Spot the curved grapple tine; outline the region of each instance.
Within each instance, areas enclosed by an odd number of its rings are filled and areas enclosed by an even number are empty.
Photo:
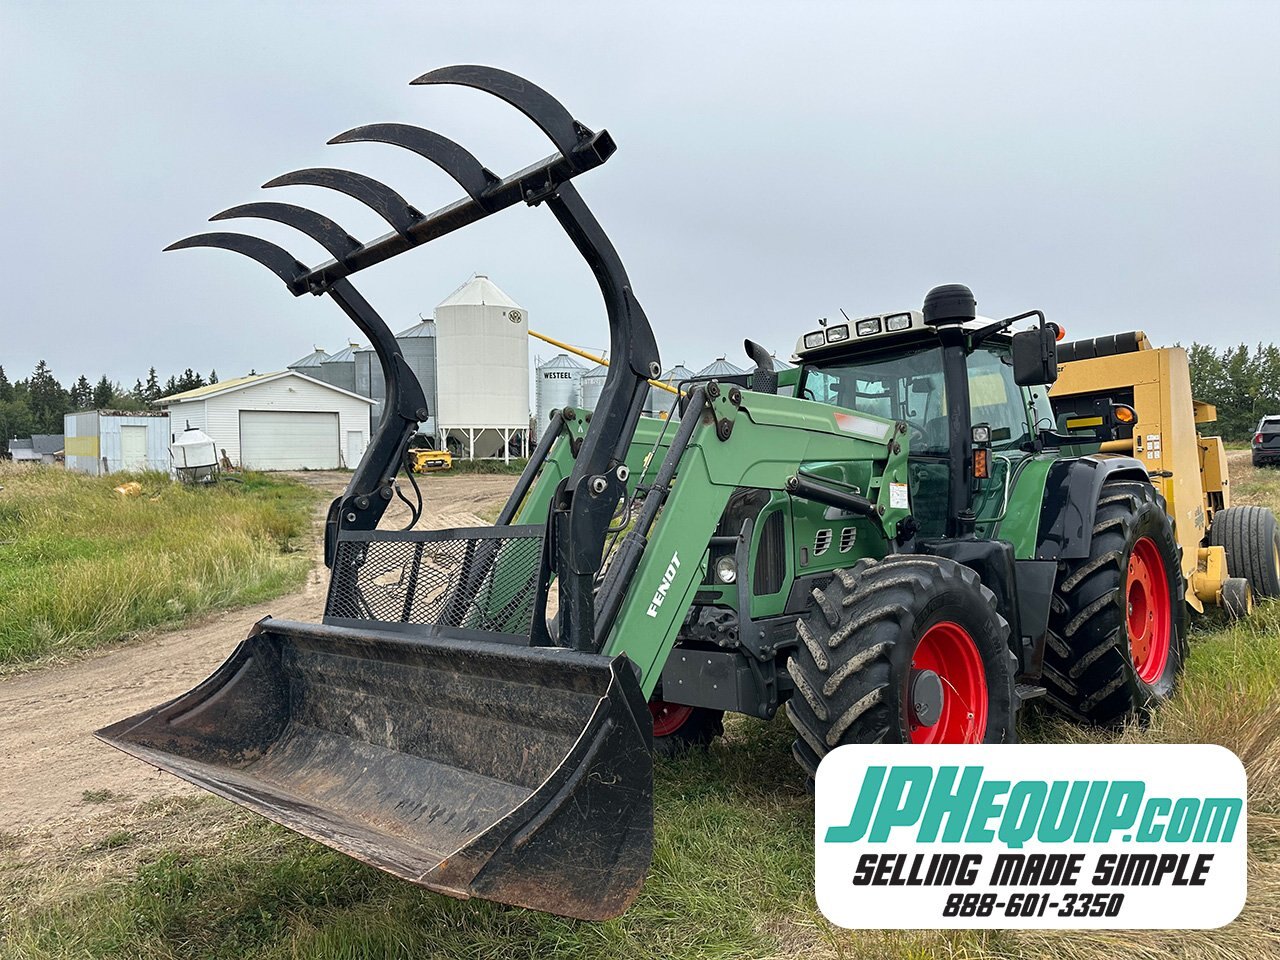
[[[264,189],[288,185],[311,185],[336,190],[354,198],[374,210],[400,234],[407,234],[414,224],[423,219],[423,214],[404,200],[395,190],[374,179],[354,172],[331,168],[307,168],[282,175],[264,184]]]
[[[592,136],[593,131],[576,121],[561,103],[540,87],[517,75],[491,67],[478,65],[456,65],[433,70],[411,81],[411,85],[448,84],[468,86],[493,95],[513,106],[536,124],[551,140],[562,155],[567,159],[578,144]]]
[[[235,233],[214,232],[197,235],[180,240],[165,247],[164,251],[200,247],[221,248],[247,256],[265,266],[283,281],[293,292],[297,292],[298,279],[307,273],[309,268],[279,246],[257,237]]]
[[[315,211],[295,205],[268,201],[251,203],[233,207],[214,215],[210,220],[215,221],[237,218],[256,218],[276,221],[295,228],[320,243],[332,257],[340,261],[360,247],[361,243],[330,218]]]
[[[455,142],[431,130],[401,123],[378,123],[361,126],[345,132],[329,140],[329,144],[360,142],[381,142],[403,147],[431,161],[456,181],[473,201],[480,203],[486,189],[501,179],[481,164],[475,156]]]

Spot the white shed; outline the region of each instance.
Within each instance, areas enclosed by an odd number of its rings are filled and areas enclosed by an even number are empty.
[[[146,411],[91,410],[64,414],[64,429],[65,469],[95,476],[118,472],[168,471],[170,467],[169,444],[169,420],[163,412]]]
[[[292,370],[233,379],[163,398],[156,403],[168,410],[173,434],[192,426],[209,434],[219,452],[233,464],[247,469],[270,470],[355,468],[370,438],[369,406],[375,401]]]

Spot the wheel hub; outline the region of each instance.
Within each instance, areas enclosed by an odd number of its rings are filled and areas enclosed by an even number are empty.
[[[915,726],[924,728],[933,727],[941,717],[945,701],[945,693],[941,679],[935,671],[928,669],[913,669],[909,687],[909,696],[912,722]]]
[[[1126,571],[1125,598],[1126,627],[1134,669],[1143,683],[1155,683],[1164,672],[1170,652],[1172,623],[1171,598],[1164,561],[1154,541],[1143,536],[1133,546]]]

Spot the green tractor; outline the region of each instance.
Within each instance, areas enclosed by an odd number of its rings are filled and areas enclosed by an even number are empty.
[[[363,200],[390,222],[390,234],[361,243],[322,214],[284,203],[248,203],[215,217],[277,219],[317,240],[331,257],[311,268],[274,244],[240,233],[204,233],[173,246],[232,249],[265,265],[294,293],[328,297],[356,323],[378,352],[387,388],[383,418],[366,454],[327,517],[324,558],[333,571],[322,624],[263,619],[214,675],[183,696],[99,731],[106,742],[374,866],[435,890],[591,919],[618,915],[637,895],[652,856],[653,755],[709,742],[727,710],[769,719],[784,704],[797,731],[794,755],[810,777],[824,754],[840,744],[1012,742],[1020,704],[1036,695],[1085,722],[1114,722],[1169,695],[1184,657],[1181,568],[1170,522],[1142,464],[1128,456],[1064,456],[1082,434],[1057,432],[1046,394],[1056,375],[1056,328],[1035,311],[1002,321],[979,319],[969,289],[951,285],[930,291],[921,309],[823,326],[800,337],[797,369],[777,375],[764,349],[747,343],[757,368],[743,378],[686,381],[670,418],[643,418],[651,379],[661,371],[656,341],[618,255],[571,181],[611,157],[613,139],[578,122],[542,89],[503,71],[471,66],[432,71],[417,82],[466,84],[500,97],[530,118],[556,145],[552,156],[501,179],[440,134],[399,123],[355,128],[333,142],[374,140],[413,150],[451,175],[467,196],[427,215],[369,177],[326,168],[291,173],[267,185],[319,184]],[[387,325],[350,282],[353,274],[518,203],[548,207],[596,276],[609,320],[611,368],[597,408],[555,413],[493,527],[432,531],[379,528],[427,404]],[[1098,414],[1095,443],[1134,411],[1111,403]]]

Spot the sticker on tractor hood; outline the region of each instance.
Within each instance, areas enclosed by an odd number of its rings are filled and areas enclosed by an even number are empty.
[[[680,566],[680,562],[677,550],[672,556],[646,612],[649,617],[656,618],[659,609],[664,603],[676,574]]]
[[[830,922],[850,928],[1037,928],[1199,929],[1223,926],[1237,917],[1246,900],[1246,776],[1239,759],[1227,749],[1213,745],[1077,745],[887,745],[838,747],[821,761],[815,783],[815,884],[818,906]]]

